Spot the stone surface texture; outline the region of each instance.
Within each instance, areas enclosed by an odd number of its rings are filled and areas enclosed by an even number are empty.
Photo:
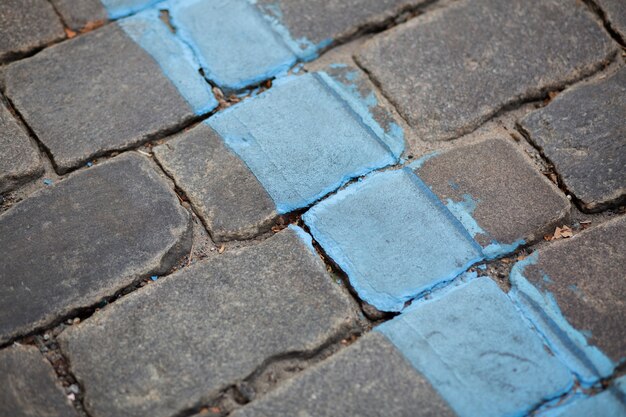
[[[59,40],[65,37],[63,25],[48,1],[44,0],[1,0],[0,5],[0,63],[14,59]]]
[[[607,20],[610,26],[619,36],[622,42],[626,42],[626,8],[622,0],[596,0],[595,3],[598,4],[604,13]]]
[[[225,253],[203,263],[197,264],[134,293],[111,305],[99,314],[68,330],[60,336],[62,350],[68,355],[73,371],[85,389],[85,406],[95,417],[140,416],[167,417],[216,397],[222,389],[248,376],[267,359],[290,352],[309,351],[354,325],[354,313],[348,298],[329,277],[322,262],[312,250],[311,242],[303,240],[304,232],[299,229],[290,228],[257,245]]]
[[[17,345],[0,351],[0,415],[8,417],[78,417],[77,413],[66,397],[62,389],[56,380],[56,376],[52,368],[36,347],[30,346],[21,346]]]
[[[160,164],[185,193],[194,208],[208,228],[214,241],[250,238],[268,230],[278,217],[274,203],[261,184],[243,162],[227,148],[220,136],[208,124],[203,123],[164,144],[154,148],[154,153]]]
[[[400,417],[455,417],[456,415],[429,384],[384,336],[376,332],[372,332],[359,340],[354,344],[325,361],[295,377],[261,399],[234,413],[233,417],[315,416],[320,417],[353,416],[370,417],[385,415]]]
[[[13,116],[5,105],[0,96],[0,193],[12,190],[28,180],[38,176],[43,172],[43,168],[39,154],[24,128],[20,124]]]
[[[624,66],[614,74],[595,82],[574,87],[557,96],[549,105],[525,117],[520,123],[531,139],[554,165],[564,184],[580,201],[584,211],[597,211],[612,205],[623,204],[626,200],[626,70]]]
[[[191,237],[190,221],[187,213],[179,204],[175,195],[144,157],[128,154],[103,164],[75,174],[54,186],[41,190],[0,215],[0,245],[2,249],[0,267],[0,284],[4,290],[0,294],[0,343],[48,324],[78,308],[91,306],[141,277],[166,273],[189,249]]]
[[[71,29],[75,31],[79,31],[103,24],[108,20],[107,11],[99,0],[50,0],[63,19],[66,25]]]
[[[385,93],[421,137],[427,140],[443,140],[458,137],[473,130],[504,107],[526,100],[541,97],[546,90],[559,88],[597,70],[614,55],[616,46],[595,20],[585,4],[575,0],[476,0],[466,1],[425,14],[375,37],[365,45],[356,58],[381,86]]]

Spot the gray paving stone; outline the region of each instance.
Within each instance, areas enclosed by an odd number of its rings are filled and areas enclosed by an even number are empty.
[[[402,417],[452,417],[456,415],[425,379],[412,366],[384,336],[376,332],[365,335],[354,344],[322,363],[306,371],[285,383],[270,394],[233,413],[233,417],[314,416],[320,417],[351,416],[372,417],[384,415]]]
[[[46,188],[14,206],[0,217],[0,286],[4,289],[0,294],[0,343],[48,324],[77,308],[89,306],[125,287],[140,277],[165,273],[189,250],[191,237],[190,219],[167,184],[143,157],[128,153],[106,163],[78,173],[52,187]]]
[[[54,371],[50,365],[36,348],[31,346],[16,346],[0,350],[0,415],[8,417],[69,417],[78,415],[64,394],[56,379]]]
[[[113,150],[122,149],[138,144],[159,133],[176,127],[193,117],[194,113],[173,84],[163,73],[156,61],[126,35],[116,23],[47,49],[33,57],[11,64],[5,71],[6,95],[11,99],[26,121],[49,150],[59,171],[64,172],[81,164],[91,158]]]
[[[169,141],[165,144],[154,148],[154,153],[161,165],[185,193],[201,218],[211,232],[211,237],[216,241],[250,238],[269,229],[278,216],[274,202],[257,179],[239,157],[228,149],[219,135],[207,124],[201,123],[192,129]]]
[[[91,26],[97,26],[106,22],[108,19],[107,11],[99,0],[50,0],[63,19],[68,27],[75,31],[80,31]]]
[[[0,193],[11,190],[30,179],[40,175],[43,171],[43,167],[38,152],[34,147],[29,138],[26,132],[12,115],[0,98]]]
[[[0,5],[0,63],[16,58],[46,45],[64,38],[65,34],[61,21],[48,1],[44,0],[1,0]]]
[[[381,86],[386,94],[417,132],[426,140],[442,140],[457,137],[472,130],[503,108],[523,100],[541,97],[544,90],[560,87],[598,69],[616,52],[616,46],[601,27],[595,21],[584,3],[573,0],[515,0],[504,2],[497,0],[475,0],[462,2],[421,16],[375,37],[365,45],[356,58]]]
[[[568,219],[571,206],[565,195],[536,169],[528,158],[511,142],[496,136],[473,144],[456,147],[443,153],[426,156],[417,164],[416,173],[460,221],[482,247],[486,257],[496,257],[512,251],[518,246],[538,240]]]
[[[73,326],[60,335],[61,349],[68,355],[72,370],[84,387],[86,407],[93,417],[141,416],[166,417],[213,398],[225,387],[249,375],[268,358],[287,353],[314,349],[330,337],[354,325],[354,315],[348,298],[326,273],[325,266],[307,241],[301,239],[305,234],[301,229],[289,228],[259,244],[219,255],[208,261],[189,267],[125,297],[77,326]]]
[[[575,87],[561,94],[547,106],[531,114],[521,121],[521,125],[528,133],[530,138],[554,165],[564,184],[580,201],[583,209],[587,211],[598,211],[612,205],[624,204],[626,198],[626,68],[622,68],[615,74],[598,82]]]
[[[626,7],[624,4],[623,0],[596,0],[595,3],[597,3],[603,11],[611,27],[621,38],[622,42],[626,42]]]

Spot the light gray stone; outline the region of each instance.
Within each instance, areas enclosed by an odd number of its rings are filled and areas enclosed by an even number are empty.
[[[431,157],[427,156],[415,172],[464,225],[482,247],[488,257],[498,256],[510,252],[520,245],[536,241],[568,220],[570,211],[570,203],[563,193],[534,167],[529,159],[509,140],[503,139],[497,135],[470,145],[459,146]]]
[[[354,326],[354,314],[347,296],[328,276],[323,263],[307,242],[301,239],[303,230],[290,228],[257,245],[224,253],[206,262],[191,266],[123,298],[77,326],[73,326],[60,335],[61,348],[68,356],[72,370],[85,389],[85,406],[93,417],[141,416],[167,417],[215,398],[221,390],[249,375],[268,359],[292,352],[309,351]]]
[[[570,89],[559,95],[547,106],[529,115],[521,121],[521,125],[526,131],[531,139],[554,165],[564,184],[577,198],[585,211],[599,211],[605,208],[626,203],[626,68],[622,68],[615,74],[599,81]]]
[[[63,26],[50,3],[45,0],[1,0],[0,5],[0,63],[17,58],[53,42],[63,39],[65,35]]]
[[[57,169],[62,173],[106,152],[128,148],[181,125],[196,115],[153,58],[125,34],[117,24],[112,24],[47,49],[33,57],[11,64],[5,71],[6,94],[44,145],[49,149]]]
[[[610,26],[614,32],[618,34],[622,42],[626,42],[626,6],[623,0],[595,0],[602,10]]]
[[[457,416],[432,387],[382,334],[373,332],[366,335],[349,347],[323,362],[288,381],[266,396],[233,413],[233,417],[311,416],[322,417],[350,416],[371,417],[383,415],[401,417],[452,417]]]
[[[108,16],[106,10],[99,0],[50,0],[65,22],[72,30],[79,31],[103,24],[108,20]]]
[[[0,216],[0,285],[3,289],[0,293],[0,343],[51,323],[78,308],[90,306],[142,277],[163,274],[188,252],[191,244],[190,218],[166,183],[142,156],[127,154],[103,164],[75,174],[55,186],[46,188],[17,204]]]
[[[44,171],[38,151],[34,147],[29,138],[27,133],[13,116],[0,98],[0,193],[9,191],[29,180],[40,175]]]
[[[154,152],[160,164],[184,192],[210,231],[212,238],[216,241],[251,238],[269,229],[278,216],[274,202],[257,179],[244,162],[227,148],[222,139],[210,126],[202,123],[165,144],[154,148]]]
[[[78,415],[64,394],[56,379],[54,371],[50,365],[36,348],[31,346],[14,346],[0,351],[0,415],[8,417],[74,417]]]
[[[381,87],[383,91],[422,138],[428,140],[442,140],[454,138],[471,131],[505,107],[526,100],[543,97],[544,91],[561,87],[595,71],[607,62],[616,52],[616,46],[601,27],[595,21],[584,3],[576,0],[475,0],[459,2],[449,7],[427,13],[375,37],[366,44],[356,58]]]

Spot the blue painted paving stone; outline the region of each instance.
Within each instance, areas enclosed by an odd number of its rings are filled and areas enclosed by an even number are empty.
[[[626,417],[626,377],[622,376],[614,381],[610,386],[600,393],[592,395],[585,395],[570,402],[562,406],[554,408],[538,414],[541,417],[584,417],[597,416]]]
[[[608,22],[611,29],[620,37],[622,42],[626,42],[626,8],[622,0],[597,0],[596,2],[599,6]]]
[[[103,164],[75,174],[52,187],[45,188],[10,208],[0,216],[0,322],[0,344],[50,324],[79,308],[91,306],[143,277],[165,273],[187,253],[191,245],[191,222],[188,214],[180,205],[174,193],[146,159],[134,154],[126,154]]]
[[[15,59],[56,41],[62,40],[65,36],[63,25],[50,4],[45,0],[1,0],[0,5],[0,63]]]
[[[162,145],[152,148],[161,166],[183,191],[202,220],[207,226],[214,241],[251,238],[271,228],[278,216],[274,203],[259,181],[236,154],[228,149],[219,135],[204,122]]]
[[[437,199],[422,181],[408,169],[373,174],[355,184],[349,186],[310,209],[303,217],[313,236],[329,257],[343,269],[360,298],[382,311],[401,311],[405,302],[442,283],[454,278],[483,257],[480,248],[463,227]]]
[[[509,141],[496,136],[473,144],[456,147],[451,150],[426,156],[414,163],[415,172],[459,220],[483,248],[483,253],[491,258],[511,252],[517,247],[538,240],[568,219],[571,206],[565,195],[536,169],[528,158]]]
[[[43,172],[43,168],[39,154],[25,130],[12,115],[0,97],[0,193],[6,192],[39,175]]]
[[[77,31],[86,30],[102,24],[111,19],[117,19],[140,11],[149,7],[157,3],[161,0],[58,0],[50,0],[65,22],[71,29]]]
[[[379,85],[420,137],[429,140],[443,140],[458,137],[473,130],[504,107],[525,100],[543,97],[545,89],[558,89],[593,72],[605,64],[616,53],[616,45],[596,21],[586,4],[573,0],[476,0],[458,2],[454,5],[420,16],[379,35],[367,42],[356,58]]]
[[[258,96],[238,104],[210,118],[207,122],[223,139],[228,147],[240,157],[259,180],[275,203],[278,213],[286,213],[309,205],[342,185],[352,178],[366,174],[373,170],[395,163],[397,159],[391,152],[383,137],[378,136],[374,127],[369,125],[359,113],[362,109],[355,108],[350,102],[343,98],[332,80],[323,73],[314,73],[301,76],[286,78],[276,82],[271,89]]]
[[[533,332],[509,299],[490,278],[474,278],[467,282],[445,289],[429,299],[418,301],[405,312],[375,329],[388,337],[413,365],[430,383],[460,417],[495,417],[524,415],[545,400],[557,397],[570,389],[573,384],[572,376],[559,360],[548,351],[537,333]]]
[[[312,352],[329,339],[345,333],[355,326],[355,313],[348,295],[329,277],[320,258],[312,249],[310,236],[293,226],[264,241],[249,247],[226,252],[209,260],[181,270],[117,301],[78,325],[67,329],[59,337],[62,351],[68,356],[72,371],[84,388],[86,410],[94,417],[142,416],[169,417],[209,402],[230,386],[247,377],[268,359],[296,352]]]
[[[286,382],[264,397],[233,413],[233,417],[315,416],[320,417],[352,416],[369,417],[377,417],[382,415],[400,417],[452,417],[456,415],[422,376],[412,368],[410,364],[394,346],[380,333],[372,332],[337,354]]]
[[[547,106],[530,114],[521,121],[521,125],[526,131],[531,139],[554,165],[564,184],[580,201],[583,209],[587,211],[598,211],[610,206],[623,204],[626,200],[626,122],[626,68],[622,68],[616,73],[593,83],[580,85],[562,93]]]
[[[68,400],[56,378],[55,372],[36,347],[15,345],[0,351],[0,415],[8,417],[31,417],[35,416],[58,417],[78,417],[77,413]]]
[[[9,65],[4,72],[5,92],[44,145],[50,150],[57,171],[65,172],[98,155],[136,145],[175,128],[214,107],[217,103],[211,93],[209,84],[204,81],[191,60],[191,52],[175,39],[164,24],[154,15],[141,15],[120,24],[113,24],[47,49],[33,57]],[[145,50],[132,39],[136,39],[149,49]]]
[[[580,378],[583,384],[591,385],[601,378],[611,375],[615,367],[626,360],[626,330],[624,326],[626,290],[626,282],[623,278],[626,261],[626,217],[622,216],[592,229],[583,232],[568,240],[556,242],[516,264],[511,272],[512,294],[522,310],[548,338],[552,348]]]

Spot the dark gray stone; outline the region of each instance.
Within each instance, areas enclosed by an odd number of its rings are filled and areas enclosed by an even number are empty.
[[[626,42],[626,6],[623,0],[596,0],[595,2],[598,4],[604,13],[607,20],[610,26],[620,37],[622,42]]]
[[[64,38],[65,34],[61,21],[48,1],[44,0],[1,0],[0,5],[0,63],[17,58],[32,51]]]
[[[124,149],[148,140],[156,134],[165,132],[178,126],[194,116],[194,112],[152,57],[127,36],[117,24],[112,24],[47,49],[33,57],[11,64],[5,71],[6,94],[13,102],[31,128],[50,151],[57,169],[64,172],[108,151]]]
[[[504,107],[526,100],[540,97],[547,90],[561,87],[597,70],[615,54],[616,46],[601,27],[595,22],[585,4],[575,0],[476,0],[467,1],[425,14],[373,38],[363,48],[356,58],[382,87],[382,89],[420,136],[427,140],[443,140],[458,137],[473,130]]]
[[[425,159],[415,172],[433,191],[448,208],[464,225],[482,247],[487,256],[497,256],[513,250],[519,245],[536,241],[568,219],[570,210],[570,203],[563,193],[534,167],[529,159],[508,140],[496,136],[470,145],[460,146]]]
[[[79,31],[104,24],[109,19],[106,10],[99,0],[50,0],[63,19],[66,25],[74,31]]]
[[[0,351],[0,415],[7,417],[73,417],[78,415],[70,403],[57,382],[55,373],[50,365],[36,348],[31,346],[16,346]]]
[[[414,370],[412,366],[384,336],[376,332],[372,332],[341,352],[290,380],[263,398],[233,413],[233,417],[315,416],[320,417],[352,416],[371,417],[384,415],[402,417],[452,417],[457,416],[420,373]]]
[[[577,197],[585,211],[598,211],[610,206],[623,204],[626,200],[626,68],[622,68],[615,74],[598,82],[575,87],[561,94],[544,108],[532,113],[521,121],[521,125],[527,132],[530,138],[554,165],[567,189]]]
[[[4,289],[0,293],[0,343],[48,324],[78,308],[92,305],[143,276],[164,274],[189,250],[191,242],[190,218],[166,183],[143,157],[128,153],[101,165],[75,174],[53,187],[46,188],[17,204],[0,216],[0,286]]]
[[[73,326],[60,335],[61,348],[68,355],[72,370],[84,387],[86,409],[95,417],[140,416],[165,417],[209,401],[228,386],[248,376],[267,359],[291,352],[310,351],[354,325],[354,316],[349,299],[327,274],[323,262],[301,238],[303,231],[290,228],[257,245],[218,255],[209,261],[191,266],[123,298],[77,326]]]
[[[28,135],[6,107],[0,97],[0,193],[11,190],[32,178],[39,176],[43,172],[43,168],[38,151],[34,147],[30,140]]]
[[[154,148],[154,152],[160,164],[187,196],[199,215],[210,231],[212,238],[216,241],[249,238],[268,230],[277,217],[275,204],[257,179],[243,161],[228,149],[219,135],[209,126],[203,123],[162,145]]]

